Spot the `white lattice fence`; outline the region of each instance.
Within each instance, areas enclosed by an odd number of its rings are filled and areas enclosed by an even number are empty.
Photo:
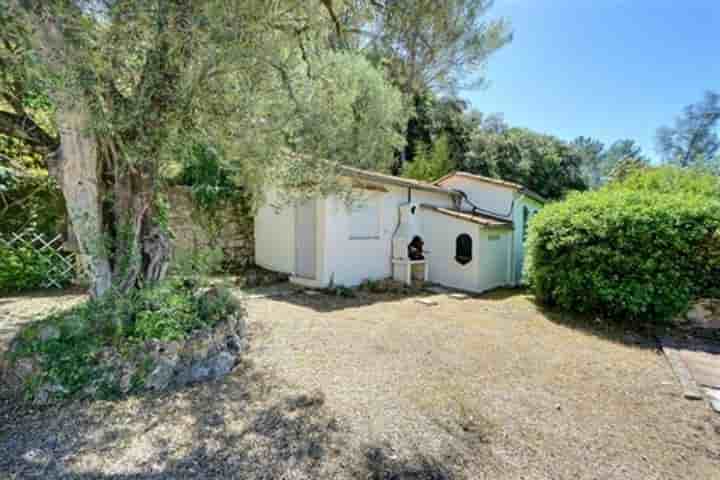
[[[60,288],[76,277],[76,253],[63,250],[63,240],[61,234],[51,237],[31,231],[20,232],[7,235],[0,235],[0,245],[21,253],[18,257],[21,261],[31,259],[29,267],[36,268],[40,266],[43,270],[43,279],[40,287],[51,288]]]

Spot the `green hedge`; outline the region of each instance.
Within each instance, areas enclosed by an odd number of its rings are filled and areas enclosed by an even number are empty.
[[[529,228],[527,274],[531,285],[540,300],[572,311],[597,314],[618,319],[636,319],[662,322],[684,311],[694,296],[710,293],[720,287],[720,197],[709,195],[718,179],[703,177],[702,189],[685,175],[697,175],[669,169],[657,169],[631,176],[627,181],[593,192],[572,195],[566,200],[546,207],[534,217]]]

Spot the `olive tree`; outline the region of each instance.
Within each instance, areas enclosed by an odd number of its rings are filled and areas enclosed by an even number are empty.
[[[239,183],[258,195],[271,183],[307,195],[339,188],[338,165],[348,163],[365,167],[382,165],[403,142],[396,127],[406,122],[400,94],[367,61],[350,52],[335,52],[329,39],[335,29],[334,8],[341,8],[340,2],[289,0],[0,0],[0,15],[2,23],[0,54],[0,134],[17,138],[44,155],[49,169],[60,185],[80,251],[88,257],[93,296],[99,296],[110,290],[123,291],[161,279],[167,271],[171,249],[170,237],[163,224],[163,213],[159,196],[163,169],[175,158],[199,143],[219,144],[236,165]],[[53,105],[56,135],[38,126],[26,104],[35,95],[46,96]]]

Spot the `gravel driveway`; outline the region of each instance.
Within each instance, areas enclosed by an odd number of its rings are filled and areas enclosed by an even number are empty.
[[[541,312],[526,296],[513,292],[500,292],[480,298],[457,299],[444,294],[425,298],[433,302],[419,303],[416,298],[381,296],[350,298],[300,294],[270,299],[258,298],[248,301],[252,338],[245,364],[224,380],[164,394],[114,402],[76,403],[39,410],[25,409],[6,399],[0,406],[0,478],[214,478],[283,479],[353,478],[372,479],[603,479],[720,478],[720,419],[700,402],[685,401],[662,355],[652,346],[608,331],[577,328],[555,315]]]

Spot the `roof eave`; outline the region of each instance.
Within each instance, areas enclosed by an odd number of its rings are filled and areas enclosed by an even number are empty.
[[[348,176],[361,179],[366,181],[383,184],[388,184],[417,190],[456,196],[462,196],[460,192],[450,189],[429,184],[425,184],[417,183],[393,176],[381,174],[377,174],[349,167],[341,167],[342,174]]]

